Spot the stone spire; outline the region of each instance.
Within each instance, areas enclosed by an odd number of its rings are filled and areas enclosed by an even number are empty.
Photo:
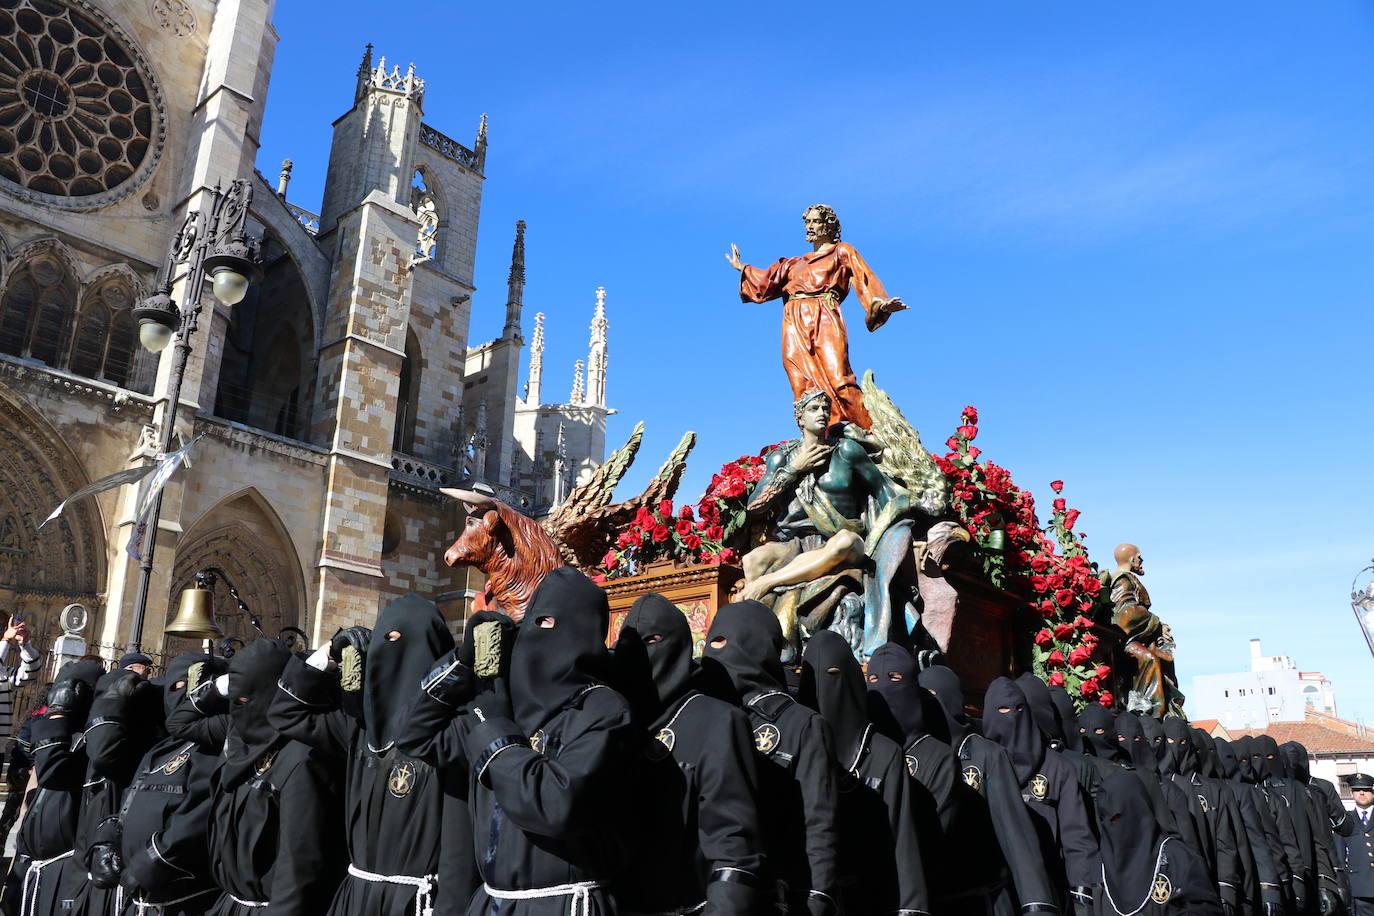
[[[516,223],[516,232],[508,280],[508,298],[506,306],[506,322],[501,336],[505,339],[517,340],[521,338],[521,315],[523,304],[523,292],[525,280],[525,244],[524,239],[526,224],[522,219]]]
[[[569,484],[570,480],[568,456],[566,444],[564,424],[559,423],[554,462],[552,506],[556,508],[566,501],[570,490]]]
[[[285,199],[293,168],[293,160],[288,158],[282,161],[278,182],[277,193],[280,198]]]
[[[371,81],[373,44],[367,43],[357,74],[357,79],[355,91],[355,102],[359,100],[364,96]]]
[[[585,400],[584,374],[584,362],[578,359],[575,364],[575,370],[573,384],[570,399],[570,404],[575,405],[579,405],[583,404]]]
[[[486,460],[489,443],[488,432],[487,401],[483,399],[479,404],[477,411],[474,431],[471,441],[471,449],[473,461],[473,476],[478,479],[485,479],[486,473]]]
[[[605,309],[605,287],[598,287],[596,293],[597,302],[590,328],[591,332],[587,365],[587,393],[586,404],[597,406],[605,406],[606,401],[607,345],[608,322]]]
[[[484,170],[485,159],[488,143],[488,121],[487,114],[483,113],[480,120],[479,127],[475,140],[474,149],[478,162],[479,170]]]
[[[530,347],[530,356],[529,377],[527,385],[525,398],[526,406],[533,407],[540,405],[542,376],[542,362],[544,350],[544,313],[540,312],[535,315],[535,326]]]

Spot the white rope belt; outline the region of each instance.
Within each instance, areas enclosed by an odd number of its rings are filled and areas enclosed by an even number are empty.
[[[602,887],[599,881],[585,881],[541,888],[518,890],[504,890],[494,888],[484,883],[483,888],[490,897],[502,900],[524,900],[560,897],[570,897],[569,916],[591,916],[591,892]]]
[[[243,906],[251,908],[262,908],[270,905],[270,901],[252,901],[241,899],[233,895],[226,892],[227,896],[237,904]]]
[[[59,855],[45,860],[32,860],[26,869],[21,889],[21,916],[33,916],[36,910],[37,900],[41,884],[42,871],[49,865],[73,856],[75,850],[69,850]]]
[[[350,863],[348,867],[348,874],[365,881],[411,887],[415,889],[415,916],[434,916],[433,899],[437,882],[437,876],[431,875],[420,877],[401,875],[383,875],[365,871]]]
[[[136,916],[144,916],[148,913],[162,914],[162,908],[185,902],[210,893],[217,893],[217,889],[211,888],[195,892],[175,899],[158,902],[152,902],[141,900],[136,897],[131,900]]]

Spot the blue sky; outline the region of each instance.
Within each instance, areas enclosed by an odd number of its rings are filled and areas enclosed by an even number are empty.
[[[472,340],[499,334],[513,223],[528,221],[527,315],[548,313],[545,398],[563,397],[585,346],[596,286],[608,288],[612,446],[641,418],[649,429],[630,487],[642,485],[686,428],[701,437],[681,496],[693,499],[720,463],[792,434],[789,391],[778,354],[780,304],[741,306],[724,254],[733,241],[755,265],[804,250],[800,214],[808,203],[828,202],[889,290],[912,306],[875,334],[864,331],[858,304],[846,304],[855,370],[871,368],[932,446],[944,441],[966,403],[982,412],[980,447],[1044,502],[1058,477],[1099,562],[1123,539],[1141,545],[1156,611],[1175,627],[1184,691],[1193,675],[1245,669],[1251,637],[1334,680],[1342,715],[1374,719],[1374,667],[1348,608],[1349,582],[1374,553],[1370,490],[1374,177],[1374,4],[1353,2],[1160,4],[696,4],[683,6],[406,3],[389,16],[375,5],[342,0],[323,18],[315,4],[278,4],[278,46],[258,167],[273,178],[282,157],[295,159],[292,202],[318,210],[333,120],[351,104],[354,72],[364,43],[427,79],[426,122],[469,144],[482,111],[491,118]]]

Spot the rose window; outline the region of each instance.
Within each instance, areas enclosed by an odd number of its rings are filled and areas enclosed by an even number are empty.
[[[102,206],[133,191],[154,168],[164,138],[160,93],[149,66],[117,27],[93,7],[42,0],[0,0],[0,183],[28,198],[80,209]]]

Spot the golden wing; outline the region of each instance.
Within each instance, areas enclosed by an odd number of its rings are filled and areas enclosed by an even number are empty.
[[[882,449],[880,465],[884,472],[909,492],[912,505],[927,515],[938,518],[946,514],[949,508],[949,482],[940,471],[931,454],[923,445],[918,431],[911,425],[885,391],[877,386],[873,372],[869,370],[864,373],[861,384],[865,406],[870,414],[872,426],[868,434]]]

